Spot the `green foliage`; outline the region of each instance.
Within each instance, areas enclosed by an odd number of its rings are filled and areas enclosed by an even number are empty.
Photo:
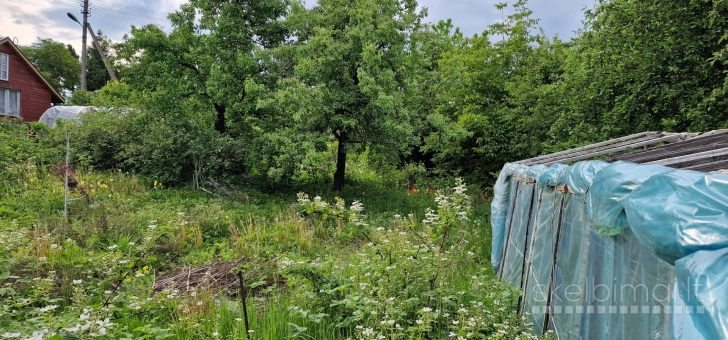
[[[258,56],[260,50],[275,46],[283,40],[285,32],[280,21],[286,9],[287,0],[243,3],[195,0],[181,6],[180,10],[170,15],[173,27],[172,32],[168,34],[153,24],[133,29],[130,35],[125,36],[125,41],[117,46],[119,57],[129,66],[123,70],[125,80],[134,90],[147,92],[149,96],[144,100],[147,107],[166,114],[186,106],[194,106],[198,114],[212,115],[214,127],[221,134],[231,128],[234,135],[244,137],[262,114],[255,109],[255,99],[248,95],[245,86],[246,81],[257,78],[266,78],[262,74],[268,67]]]
[[[90,91],[80,89],[73,92],[70,98],[67,99],[66,104],[72,106],[91,106],[95,96],[95,93]]]
[[[51,39],[41,39],[29,46],[21,46],[20,48],[24,55],[33,63],[38,64],[38,69],[43,76],[56,91],[62,95],[64,90],[73,91],[80,82],[80,64],[78,58],[74,55],[71,47],[55,41]]]
[[[228,182],[242,179],[246,157],[250,149],[243,141],[234,139],[227,135],[220,135],[208,127],[209,120],[185,120],[178,117],[160,117],[149,111],[127,108],[106,108],[84,115],[82,124],[74,129],[73,142],[75,150],[74,158],[84,165],[92,165],[101,169],[116,169],[143,174],[156,179],[167,185],[180,185],[186,183],[198,185],[216,181]]]
[[[467,339],[483,339],[500,336],[511,339],[536,339],[509,306],[518,300],[518,289],[507,287],[486,273],[470,272],[477,254],[472,251],[481,236],[469,226],[470,201],[463,182],[459,180],[452,193],[437,192],[438,211],[427,210],[426,218],[420,224],[414,215],[406,216],[396,215],[378,223],[379,227],[372,229],[367,239],[369,243],[355,253],[345,265],[339,265],[339,259],[332,258],[321,261],[305,262],[283,257],[279,265],[292,276],[289,282],[295,282],[297,301],[304,306],[294,306],[292,311],[300,317],[317,323],[325,321],[359,339],[412,339],[461,337]],[[299,203],[310,218],[325,218],[346,211],[341,200],[333,204],[326,203],[318,197],[310,202],[300,193]],[[355,212],[363,208],[355,202],[351,207]],[[357,214],[357,222],[364,217]],[[321,210],[321,215],[310,214]]]
[[[505,21],[491,25],[483,34],[468,38],[457,37],[454,50],[445,52],[439,62],[442,85],[440,104],[427,118],[432,130],[425,138],[425,150],[432,151],[440,173],[466,174],[479,183],[488,182],[490,173],[499,170],[505,162],[531,157],[541,152],[542,145],[553,118],[553,111],[558,104],[551,84],[558,79],[563,61],[564,45],[556,38],[550,39],[542,33],[535,35],[530,32],[537,30],[537,20],[532,18],[525,1],[517,1],[513,6],[514,13],[507,16]]]
[[[37,123],[26,124],[19,120],[11,118],[0,118],[0,168],[4,170],[0,178],[8,179],[17,176],[25,176],[24,171],[54,164],[62,159],[63,153],[61,146],[58,142],[58,132],[50,129],[43,123]]]
[[[450,21],[423,25],[425,14],[413,0],[321,0],[309,9],[299,1],[233,1],[191,0],[171,15],[171,32],[152,25],[136,27],[116,46],[104,39],[104,48],[116,52],[122,80],[112,83],[92,49],[89,90],[73,92],[68,104],[97,106],[101,109],[84,116],[82,124],[61,123],[55,128],[0,119],[0,261],[0,326],[12,336],[58,338],[241,338],[246,336],[235,281],[219,292],[212,285],[183,291],[174,287],[154,290],[153,278],[184,268],[235,262],[243,270],[251,339],[311,338],[316,339],[372,338],[403,339],[489,338],[532,339],[527,323],[511,309],[519,290],[506,287],[489,274],[488,209],[485,194],[467,196],[464,181],[447,179],[456,174],[481,187],[507,162],[643,130],[700,131],[726,127],[727,8],[726,1],[601,1],[586,13],[585,27],[569,43],[544,35],[524,0],[496,5],[497,10],[513,12],[478,35],[465,38]],[[79,65],[72,50],[47,38],[23,49],[56,89],[74,91]],[[72,161],[76,182],[68,221],[62,217],[64,191],[57,166],[64,157],[65,130],[71,130]],[[322,187],[333,177],[334,188]]]
[[[550,133],[556,144],[562,147],[583,144],[643,131],[705,131],[725,127],[725,93],[722,89],[725,69],[723,63],[711,63],[710,59],[718,49],[721,38],[728,28],[723,1],[683,1],[671,2],[643,0],[639,1],[603,1],[586,13],[585,27],[574,41],[568,56],[560,91],[566,100],[559,110],[559,116]]]

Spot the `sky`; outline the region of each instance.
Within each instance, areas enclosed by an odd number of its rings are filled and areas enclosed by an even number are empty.
[[[81,19],[81,0],[0,0],[4,8],[0,13],[0,37],[7,36],[14,38],[19,45],[30,45],[39,38],[50,38],[73,46],[80,53],[82,27],[67,17],[69,11]],[[129,32],[131,25],[157,24],[170,31],[171,26],[165,15],[178,8],[185,0],[90,0],[90,13],[89,21],[94,31],[101,30],[116,42],[122,41],[124,34]],[[451,18],[454,25],[459,28],[467,36],[482,32],[487,26],[502,19],[503,13],[496,9],[494,4],[509,1],[504,0],[419,0],[419,4],[428,8],[428,21],[434,22]],[[595,0],[531,0],[528,5],[534,12],[533,17],[540,19],[540,25],[548,36],[558,35],[563,41],[575,36],[574,31],[582,27],[583,9],[593,7]],[[310,6],[316,0],[306,0]]]

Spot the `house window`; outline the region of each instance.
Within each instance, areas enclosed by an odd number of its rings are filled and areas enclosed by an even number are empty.
[[[20,91],[13,90],[9,89],[0,88],[0,114],[10,116],[20,117]]]
[[[0,80],[4,80],[6,81],[8,80],[9,68],[9,56],[8,54],[0,53]]]

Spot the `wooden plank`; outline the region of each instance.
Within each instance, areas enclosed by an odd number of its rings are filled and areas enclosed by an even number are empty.
[[[682,135],[676,134],[675,135],[671,135],[660,138],[648,140],[642,142],[625,145],[618,147],[602,150],[595,152],[574,157],[563,159],[556,160],[560,163],[566,163],[589,159],[604,155],[606,155],[631,149],[652,145],[657,143],[678,141],[682,139]],[[548,163],[544,163],[544,165],[551,165],[557,161],[549,161]]]
[[[699,138],[720,134],[728,133],[728,129],[717,129],[719,130],[714,130],[710,131],[700,134],[694,138]]]
[[[661,165],[679,168],[687,167],[704,163],[708,163],[717,161],[728,158],[728,148],[724,148],[722,149],[714,150],[692,154],[671,158],[665,159],[644,163],[645,164],[650,164]]]
[[[644,137],[651,134],[655,135],[660,133],[658,132],[642,132],[602,142],[591,144],[584,146],[580,147],[544,155],[518,161],[518,163],[524,164],[529,163],[533,163],[538,164],[537,160],[539,160],[556,156],[587,150],[618,143],[635,139]]]
[[[723,159],[725,160],[721,160],[713,162],[693,165],[682,169],[688,170],[708,172],[717,171],[721,170],[728,169],[728,159]]]
[[[550,163],[562,163],[562,159],[570,159],[603,151],[604,150],[609,150],[622,147],[628,145],[630,145],[661,138],[664,136],[657,134],[659,135],[649,136],[616,144],[605,146],[595,149],[591,150],[587,150],[565,155],[552,158],[546,159],[539,161],[541,164]]]
[[[629,161],[635,163],[643,163],[667,158],[671,158],[679,156],[722,148],[721,145],[728,144],[728,133],[722,133],[718,134],[714,134],[703,137],[689,139],[683,142],[670,144],[641,151],[620,155],[610,158],[604,161],[613,162],[618,160]]]

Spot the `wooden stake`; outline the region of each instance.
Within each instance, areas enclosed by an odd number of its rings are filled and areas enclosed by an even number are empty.
[[[245,328],[246,338],[248,339],[250,338],[249,329],[249,322],[247,308],[247,294],[244,287],[242,274],[242,270],[238,270],[236,273],[239,283],[239,291],[243,312]]]

